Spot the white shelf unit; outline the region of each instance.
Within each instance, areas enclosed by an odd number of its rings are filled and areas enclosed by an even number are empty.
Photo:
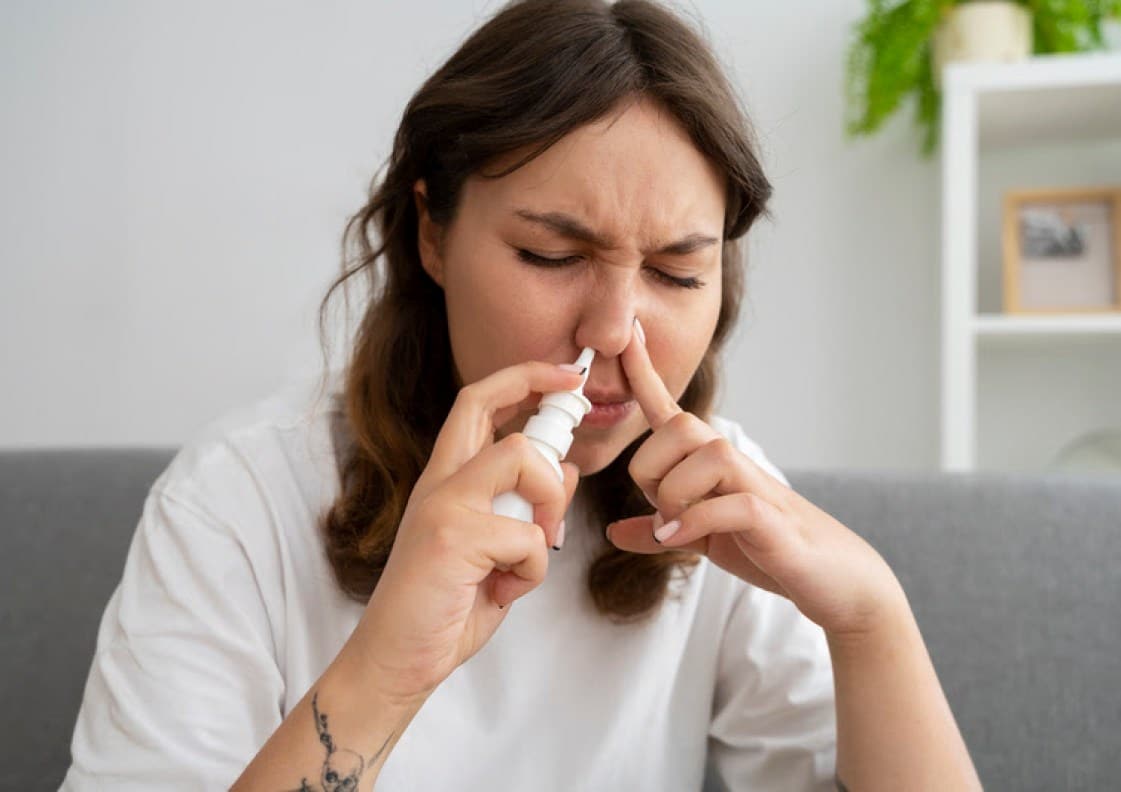
[[[1116,343],[1121,353],[1121,314],[1003,315],[998,309],[982,312],[978,302],[979,257],[978,221],[980,206],[979,176],[984,156],[1003,157],[1008,150],[1045,148],[1057,144],[1078,147],[1121,140],[1121,52],[1036,56],[1020,63],[949,63],[942,74],[942,196],[941,469],[948,471],[966,471],[978,469],[978,374],[986,353],[1027,349],[1038,365],[1041,353],[1064,354],[1077,343]],[[1109,166],[1100,175],[1110,183],[1121,181],[1120,164],[1114,173]],[[990,272],[1001,265],[989,253],[985,262]],[[1026,420],[1023,432],[1032,432],[1031,418]],[[1021,404],[1010,411],[1025,414]],[[998,368],[1007,372],[1007,360]]]

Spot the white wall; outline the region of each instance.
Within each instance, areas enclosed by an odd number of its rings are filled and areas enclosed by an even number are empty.
[[[181,443],[220,412],[258,398],[292,377],[319,371],[315,308],[338,263],[338,243],[345,218],[362,204],[367,181],[385,158],[403,106],[416,87],[499,2],[476,0],[415,0],[411,2],[190,2],[8,0],[0,5],[0,174],[0,446]],[[739,420],[780,466],[935,466],[937,453],[937,162],[920,160],[908,110],[874,139],[849,144],[842,139],[844,49],[863,0],[793,3],[698,0],[691,4],[738,80],[763,139],[763,160],[776,189],[772,207],[776,221],[752,231],[750,293],[743,324],[729,355],[723,413]]]

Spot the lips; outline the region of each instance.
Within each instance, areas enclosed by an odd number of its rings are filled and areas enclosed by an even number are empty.
[[[623,421],[635,412],[637,402],[633,400],[612,403],[592,402],[592,409],[586,414],[581,423],[582,427],[587,427],[589,431],[609,429]],[[612,398],[611,394],[599,398]],[[619,394],[612,395],[617,398]]]
[[[594,404],[599,404],[603,405],[624,403],[632,400],[632,396],[623,391],[596,390],[585,387],[584,394],[587,399]]]

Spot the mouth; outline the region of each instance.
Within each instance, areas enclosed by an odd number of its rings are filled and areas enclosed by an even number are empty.
[[[580,425],[599,428],[606,428],[619,423],[629,416],[637,403],[629,394],[619,391],[598,391],[585,389],[585,395],[592,404],[592,410],[584,416]]]
[[[623,391],[618,391],[596,390],[585,387],[584,392],[585,397],[594,405],[612,405],[623,404],[633,400],[633,396]]]

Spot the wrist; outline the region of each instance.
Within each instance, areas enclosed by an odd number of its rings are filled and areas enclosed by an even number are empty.
[[[385,719],[399,724],[402,731],[427,700],[429,693],[407,693],[391,679],[388,671],[354,645],[353,641],[348,641],[339,653],[328,672],[339,685],[344,686],[371,712],[383,713]]]
[[[897,585],[894,590],[877,597],[875,606],[869,609],[866,615],[855,624],[844,629],[826,630],[826,637],[831,650],[842,652],[892,644],[911,634],[917,627],[913,614],[901,585]]]

